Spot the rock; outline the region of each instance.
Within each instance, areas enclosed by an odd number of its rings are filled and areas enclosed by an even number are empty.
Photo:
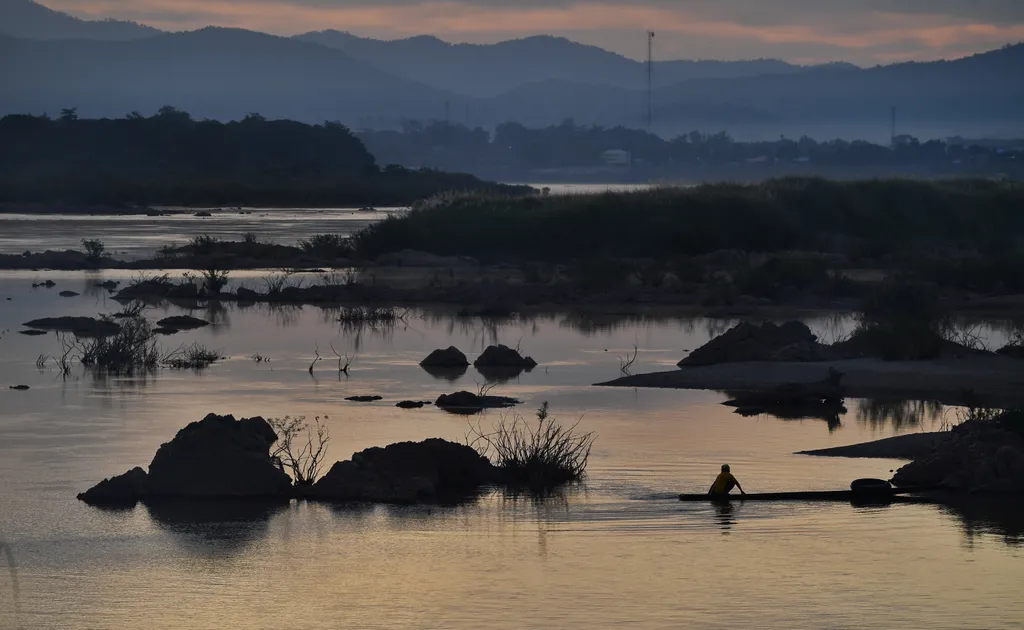
[[[499,471],[472,447],[439,439],[429,439],[422,442],[402,442],[382,448],[370,448],[353,455],[351,460],[336,463],[312,488],[312,496],[322,500],[394,503],[402,504],[451,500],[473,495],[482,487],[500,481]]]
[[[199,285],[192,283],[184,283],[180,284],[171,284],[164,294],[164,297],[175,299],[193,299],[198,297],[200,293]]]
[[[28,336],[39,336],[49,334],[44,330],[40,330],[30,329],[28,330],[22,330],[18,331],[20,334]]]
[[[58,295],[62,297],[76,297],[80,295],[79,293],[73,291],[67,290],[63,291],[61,291]]]
[[[437,379],[453,382],[465,375],[468,370],[468,366],[450,367],[422,366],[420,367],[433,377]]]
[[[117,323],[88,317],[63,316],[54,318],[43,318],[30,321],[22,324],[27,327],[42,330],[52,330],[70,332],[80,336],[98,337],[116,335],[121,328]]]
[[[277,437],[270,425],[261,417],[236,420],[231,415],[221,416],[211,413],[200,421],[191,423],[177,433],[172,440],[160,446],[149,467],[149,476],[145,486],[145,497],[220,498],[280,498],[290,495],[291,479],[270,456],[269,451]]]
[[[378,401],[384,399],[380,396],[376,395],[359,395],[355,396],[346,397],[345,400],[349,401],[358,402],[371,402]]]
[[[207,211],[200,211],[195,213],[194,214],[195,217],[212,217],[212,216],[211,212]]]
[[[26,385],[13,385],[9,387],[9,389],[14,390],[22,391],[26,391],[30,389],[30,387]]]
[[[172,328],[166,328],[158,326],[152,329],[153,334],[158,334],[166,336],[177,334],[180,330]]]
[[[465,367],[470,365],[466,355],[453,346],[451,346],[446,349],[436,349],[420,362],[420,366],[427,367],[452,368]]]
[[[209,322],[201,319],[186,315],[181,316],[174,316],[162,319],[157,322],[157,326],[168,329],[179,330],[190,330],[210,325]]]
[[[97,282],[94,286],[105,289],[109,291],[116,290],[120,283],[119,281],[108,280],[103,282]]]
[[[1024,493],[1024,476],[1019,468],[1019,462],[1024,452],[1024,438],[1019,433],[1006,429],[1000,421],[973,420],[954,427],[942,441],[929,453],[898,469],[893,478],[893,483],[898,486],[935,486],[978,493]]]
[[[412,409],[421,408],[430,403],[419,401],[411,401],[407,400],[396,403],[396,407],[407,409]]]
[[[86,491],[77,495],[78,499],[90,505],[117,506],[132,506],[142,499],[148,475],[142,468],[136,467],[121,475],[105,479]]]
[[[1000,355],[1010,358],[1017,359],[1024,359],[1024,346],[1020,345],[1006,345],[995,352]]]
[[[257,291],[243,287],[239,287],[236,292],[236,296],[238,300],[247,301],[254,301],[260,297],[260,295]]]
[[[57,284],[51,280],[47,280],[39,283],[33,283],[31,287],[35,288],[39,287],[50,288],[54,287]]]
[[[791,321],[779,326],[767,321],[760,326],[744,322],[737,325],[695,350],[678,364],[681,367],[711,365],[732,362],[761,361],[818,361],[828,359],[828,347],[817,343],[817,339],[806,325],[797,321]]]
[[[500,344],[496,345],[488,346],[485,350],[476,360],[473,365],[478,368],[483,367],[520,367],[524,369],[531,369],[537,365],[537,362],[530,357],[524,357],[516,350]]]
[[[497,396],[482,396],[466,391],[461,391],[450,394],[442,395],[435,401],[435,405],[443,409],[457,413],[475,413],[486,408],[501,408],[514,406],[520,402],[513,398]]]

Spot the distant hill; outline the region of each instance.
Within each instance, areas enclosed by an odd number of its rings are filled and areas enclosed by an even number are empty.
[[[534,126],[556,124],[570,117],[580,124],[644,126],[647,94],[644,89],[610,84],[600,76],[615,76],[615,64],[636,64],[621,56],[545,36],[477,49],[482,65],[473,70],[494,89],[502,80],[515,86],[488,97],[466,96],[428,84],[447,72],[457,74],[460,66],[448,67],[441,56],[411,55],[423,64],[416,80],[395,75],[340,50],[301,39],[279,37],[236,29],[208,28],[123,41],[52,40],[40,41],[0,36],[0,113],[56,113],[63,108],[77,107],[83,117],[120,116],[135,109],[147,116],[166,104],[181,108],[202,119],[237,120],[251,112],[306,122],[340,121],[355,128],[395,128],[405,119],[438,120],[448,115],[453,122],[490,126],[511,120]],[[1024,45],[1016,45],[956,60],[899,64],[863,69],[841,63],[772,74],[690,79],[659,88],[654,95],[655,131],[673,134],[697,128],[707,131],[742,128],[774,138],[804,124],[825,128],[860,124],[886,132],[891,106],[897,106],[901,129],[941,129],[941,134],[972,133],[979,124],[997,123],[1000,129],[1024,129]],[[606,59],[608,71],[580,72],[576,78],[531,79],[521,60],[534,59],[546,45],[550,55],[566,46],[585,59]],[[431,38],[401,40],[400,45],[451,51],[458,48]],[[492,67],[486,58],[499,49]],[[536,69],[559,65],[536,62]],[[521,56],[510,51],[525,46]]]
[[[76,40],[37,41],[0,37],[0,76],[4,77],[0,98],[0,113],[55,113],[62,108],[78,107],[81,117],[119,116],[136,109],[147,116],[166,104],[188,111],[197,118],[236,119],[255,111],[269,118],[287,118],[311,123],[334,119],[353,125],[365,116],[396,119],[442,113],[444,101],[455,98],[433,88],[393,76],[335,50],[304,42],[236,29],[206,28],[198,31],[160,35],[140,40],[109,42]]]
[[[645,89],[647,77],[646,64],[600,48],[574,42],[564,38],[542,35],[490,44],[450,44],[430,35],[389,41],[359,37],[345,32],[328,30],[297,35],[297,39],[335,48],[396,75],[417,80],[454,92],[477,96],[493,96],[526,84],[556,79],[634,89]],[[768,59],[747,61],[671,61],[654,62],[655,84],[663,86],[699,78],[732,78],[800,72],[806,68],[781,61]]]
[[[162,32],[157,29],[133,22],[112,20],[87,21],[50,9],[31,0],[0,0],[0,33],[20,38],[45,40],[58,39],[87,39],[113,41],[135,39],[152,36]]]
[[[656,96],[657,102],[669,108],[695,102],[754,107],[780,120],[839,121],[875,120],[887,122],[891,106],[896,106],[901,120],[956,121],[993,119],[1024,122],[1024,43],[951,61],[912,62],[862,69],[839,65],[824,66],[795,74],[753,77],[738,80],[718,79],[694,80],[661,90]]]

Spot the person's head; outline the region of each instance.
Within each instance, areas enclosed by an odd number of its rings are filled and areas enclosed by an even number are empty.
[[[723,464],[721,467],[721,471],[724,473],[729,473],[730,471],[730,466],[727,464]]]

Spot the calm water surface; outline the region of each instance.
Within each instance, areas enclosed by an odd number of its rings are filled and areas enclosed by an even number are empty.
[[[402,209],[382,207],[375,212],[363,212],[356,209],[286,209],[246,208],[242,209],[213,209],[211,217],[195,217],[193,208],[186,213],[155,217],[140,215],[72,215],[0,214],[0,254],[19,254],[25,251],[63,250],[68,249],[81,250],[81,240],[97,238],[103,241],[109,253],[124,261],[151,256],[161,247],[168,245],[184,245],[193,237],[204,234],[226,240],[240,240],[243,234],[253,232],[261,239],[292,246],[303,238],[322,233],[347,235]]]
[[[0,626],[32,629],[335,628],[684,627],[705,628],[1018,628],[1024,612],[1021,514],[983,504],[857,508],[844,504],[747,504],[726,508],[678,503],[675,493],[705,491],[721,463],[728,462],[748,491],[843,488],[857,476],[887,476],[899,461],[810,458],[790,453],[938,427],[949,412],[926,405],[898,405],[851,401],[839,424],[735,416],[717,392],[596,388],[589,385],[618,376],[620,356],[639,345],[635,372],[670,369],[683,355],[732,323],[720,320],[594,320],[560,314],[489,325],[416,310],[394,329],[344,330],[332,310],[313,307],[153,308],[150,319],[187,312],[214,322],[204,329],[160,339],[166,350],[196,340],[220,349],[231,358],[202,373],[164,371],[145,377],[103,379],[77,370],[68,380],[35,365],[37,355],[57,352],[56,337],[18,335],[19,324],[35,317],[110,312],[118,308],[93,282],[127,275],[0,273],[0,403],[0,538],[11,546],[17,565],[19,616],[8,580],[0,577]],[[405,411],[392,406],[401,399],[433,400],[440,393],[477,387],[485,379],[473,369],[452,382],[434,378],[416,365],[431,349],[455,344],[471,357],[494,341],[521,346],[541,367],[497,387],[493,392],[518,397],[526,414],[548,400],[555,415],[599,433],[585,486],[541,503],[493,494],[463,507],[338,507],[300,503],[277,509],[226,504],[202,509],[103,511],[77,502],[74,495],[104,477],[147,464],[158,446],[184,425],[207,414],[330,416],[332,462],[369,446],[430,437],[464,438],[468,421],[433,408]],[[350,377],[336,375],[330,344],[356,356]],[[850,325],[845,319],[822,317],[808,323],[827,338]],[[384,395],[381,403],[359,404],[342,400],[355,393]],[[53,289],[31,289],[31,282],[49,278],[58,283]],[[307,372],[317,346],[326,359]],[[57,296],[65,288],[83,293],[74,299]],[[258,364],[247,358],[257,352],[272,360]],[[30,391],[7,390],[13,384],[31,385]]]

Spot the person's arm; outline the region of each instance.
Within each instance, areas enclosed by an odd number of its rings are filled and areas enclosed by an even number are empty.
[[[734,478],[735,484],[736,482],[736,486],[740,491],[742,496],[746,494],[739,482],[739,481]]]

